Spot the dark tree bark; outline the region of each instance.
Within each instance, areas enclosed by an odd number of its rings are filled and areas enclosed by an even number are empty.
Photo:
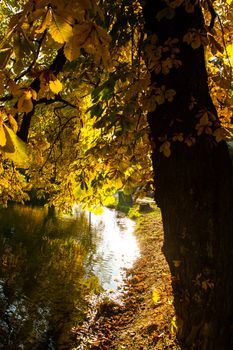
[[[178,67],[173,67],[166,75],[161,71],[151,73],[152,82],[158,86],[164,85],[166,89],[173,89],[177,92],[174,100],[157,106],[154,112],[148,114],[148,119],[151,130],[151,137],[155,145],[155,149],[153,153],[153,161],[156,192],[156,201],[161,209],[164,227],[164,253],[169,264],[173,279],[174,301],[177,316],[178,338],[182,349],[189,350],[228,350],[233,349],[233,180],[233,174],[232,165],[226,143],[222,141],[217,143],[213,136],[204,133],[198,136],[195,127],[198,122],[198,113],[202,110],[207,109],[217,117],[216,111],[211,100],[209,93],[203,46],[194,49],[182,39],[189,29],[204,31],[202,11],[197,3],[193,12],[186,12],[184,4],[167,12],[160,12],[166,7],[167,2],[160,0],[145,0],[143,6],[145,25],[148,36],[156,34],[157,38],[156,46],[165,46],[165,42],[170,38],[178,39],[177,46],[180,50],[174,56],[183,63]],[[193,136],[196,140],[195,144],[189,147],[184,142],[172,141],[170,157],[165,157],[159,150],[161,143],[161,137],[167,136],[169,140],[177,133],[183,133],[184,137]],[[160,58],[160,62],[171,54],[165,50]],[[195,100],[195,104],[190,103]]]

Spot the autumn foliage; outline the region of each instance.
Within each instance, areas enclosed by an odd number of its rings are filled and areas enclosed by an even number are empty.
[[[171,103],[176,96],[176,91],[163,85],[151,83],[150,71],[167,74],[182,65],[176,38],[169,39],[163,47],[157,45],[156,36],[149,38],[145,35],[141,3],[137,1],[72,0],[66,1],[53,0],[17,1],[3,1],[1,6],[0,45],[0,98],[1,102],[0,121],[1,179],[1,205],[11,199],[21,201],[27,199],[27,191],[31,188],[37,189],[38,197],[47,196],[50,203],[67,210],[75,200],[95,208],[119,189],[129,193],[138,188],[138,194],[143,195],[152,187],[151,146],[146,116],[166,101]],[[219,119],[209,111],[204,109],[199,111],[191,133],[160,134],[159,151],[170,158],[174,142],[183,142],[191,148],[201,134],[209,134],[217,142],[231,137],[232,89],[231,83],[233,48],[231,41],[232,26],[231,0],[218,0],[213,5],[208,1],[202,2],[206,23],[206,31],[201,33],[191,28],[182,39],[195,50],[203,44],[206,48],[206,61],[208,65],[210,91],[219,114]],[[192,12],[194,6],[190,0],[167,1],[163,11],[158,14],[160,18],[172,16],[175,7],[184,6],[188,12]],[[196,104],[194,98],[190,103],[190,110]]]

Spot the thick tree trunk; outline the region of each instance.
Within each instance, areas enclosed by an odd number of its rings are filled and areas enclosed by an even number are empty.
[[[233,349],[232,337],[233,313],[233,278],[232,274],[233,258],[233,231],[232,216],[233,208],[232,197],[232,172],[227,153],[224,143],[213,149],[208,149],[208,145],[200,144],[189,149],[185,145],[181,145],[175,150],[169,160],[155,154],[154,160],[157,201],[162,211],[165,237],[164,246],[164,252],[172,272],[175,301],[179,331],[178,336],[181,341],[182,349],[215,350],[228,350]]]
[[[153,70],[151,74],[153,83],[158,87],[163,84],[166,90],[173,89],[177,92],[172,102],[166,101],[157,107],[155,111],[149,114],[148,119],[151,129],[151,136],[155,144],[155,149],[153,155],[153,163],[155,175],[156,200],[162,212],[164,228],[164,252],[170,267],[173,278],[174,302],[177,316],[178,336],[182,349],[189,350],[233,350],[233,180],[232,165],[226,143],[222,142],[217,143],[213,136],[204,133],[198,136],[195,127],[199,123],[198,114],[205,109],[217,115],[209,95],[203,47],[193,48],[183,41],[184,35],[191,29],[203,30],[203,20],[200,8],[196,4],[194,12],[187,12],[183,5],[169,10],[170,15],[162,15],[167,2],[160,0],[146,0],[144,6],[144,14],[146,29],[149,35],[157,34],[156,48],[168,46],[165,42],[170,38],[177,39],[177,46],[179,50],[175,54],[175,58],[181,60],[182,64],[178,67],[174,67],[167,72]],[[171,154],[168,158],[161,152],[160,145],[167,139],[171,144]],[[195,138],[195,144],[189,147],[185,142],[174,141],[174,136],[181,133],[184,141],[191,137]],[[159,58],[160,64],[168,57],[169,51],[164,51]],[[214,130],[217,124],[210,127]]]

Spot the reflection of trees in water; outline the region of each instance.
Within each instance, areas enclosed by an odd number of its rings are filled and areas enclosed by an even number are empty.
[[[90,236],[88,219],[83,214],[74,220],[64,219],[53,216],[46,216],[45,211],[39,208],[33,208],[22,206],[15,206],[0,211],[0,310],[2,315],[0,326],[0,343],[7,349],[15,349],[15,345],[23,344],[25,349],[39,349],[35,344],[41,343],[43,348],[43,342],[52,342],[55,336],[58,343],[64,343],[71,340],[66,339],[73,324],[82,318],[85,307],[84,297],[90,287],[94,287],[92,283],[84,283],[86,275],[83,262],[95,248]]]

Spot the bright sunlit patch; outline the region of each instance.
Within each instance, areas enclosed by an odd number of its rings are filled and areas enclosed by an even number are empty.
[[[91,225],[93,228],[97,228],[97,232],[101,232],[101,237],[98,241],[99,243],[96,248],[95,259],[96,262],[93,267],[93,273],[98,276],[104,289],[111,289],[116,290],[123,280],[123,269],[131,267],[136,259],[139,255],[139,248],[135,237],[133,234],[135,223],[131,220],[115,211],[105,208],[103,214],[98,216],[91,214]]]

